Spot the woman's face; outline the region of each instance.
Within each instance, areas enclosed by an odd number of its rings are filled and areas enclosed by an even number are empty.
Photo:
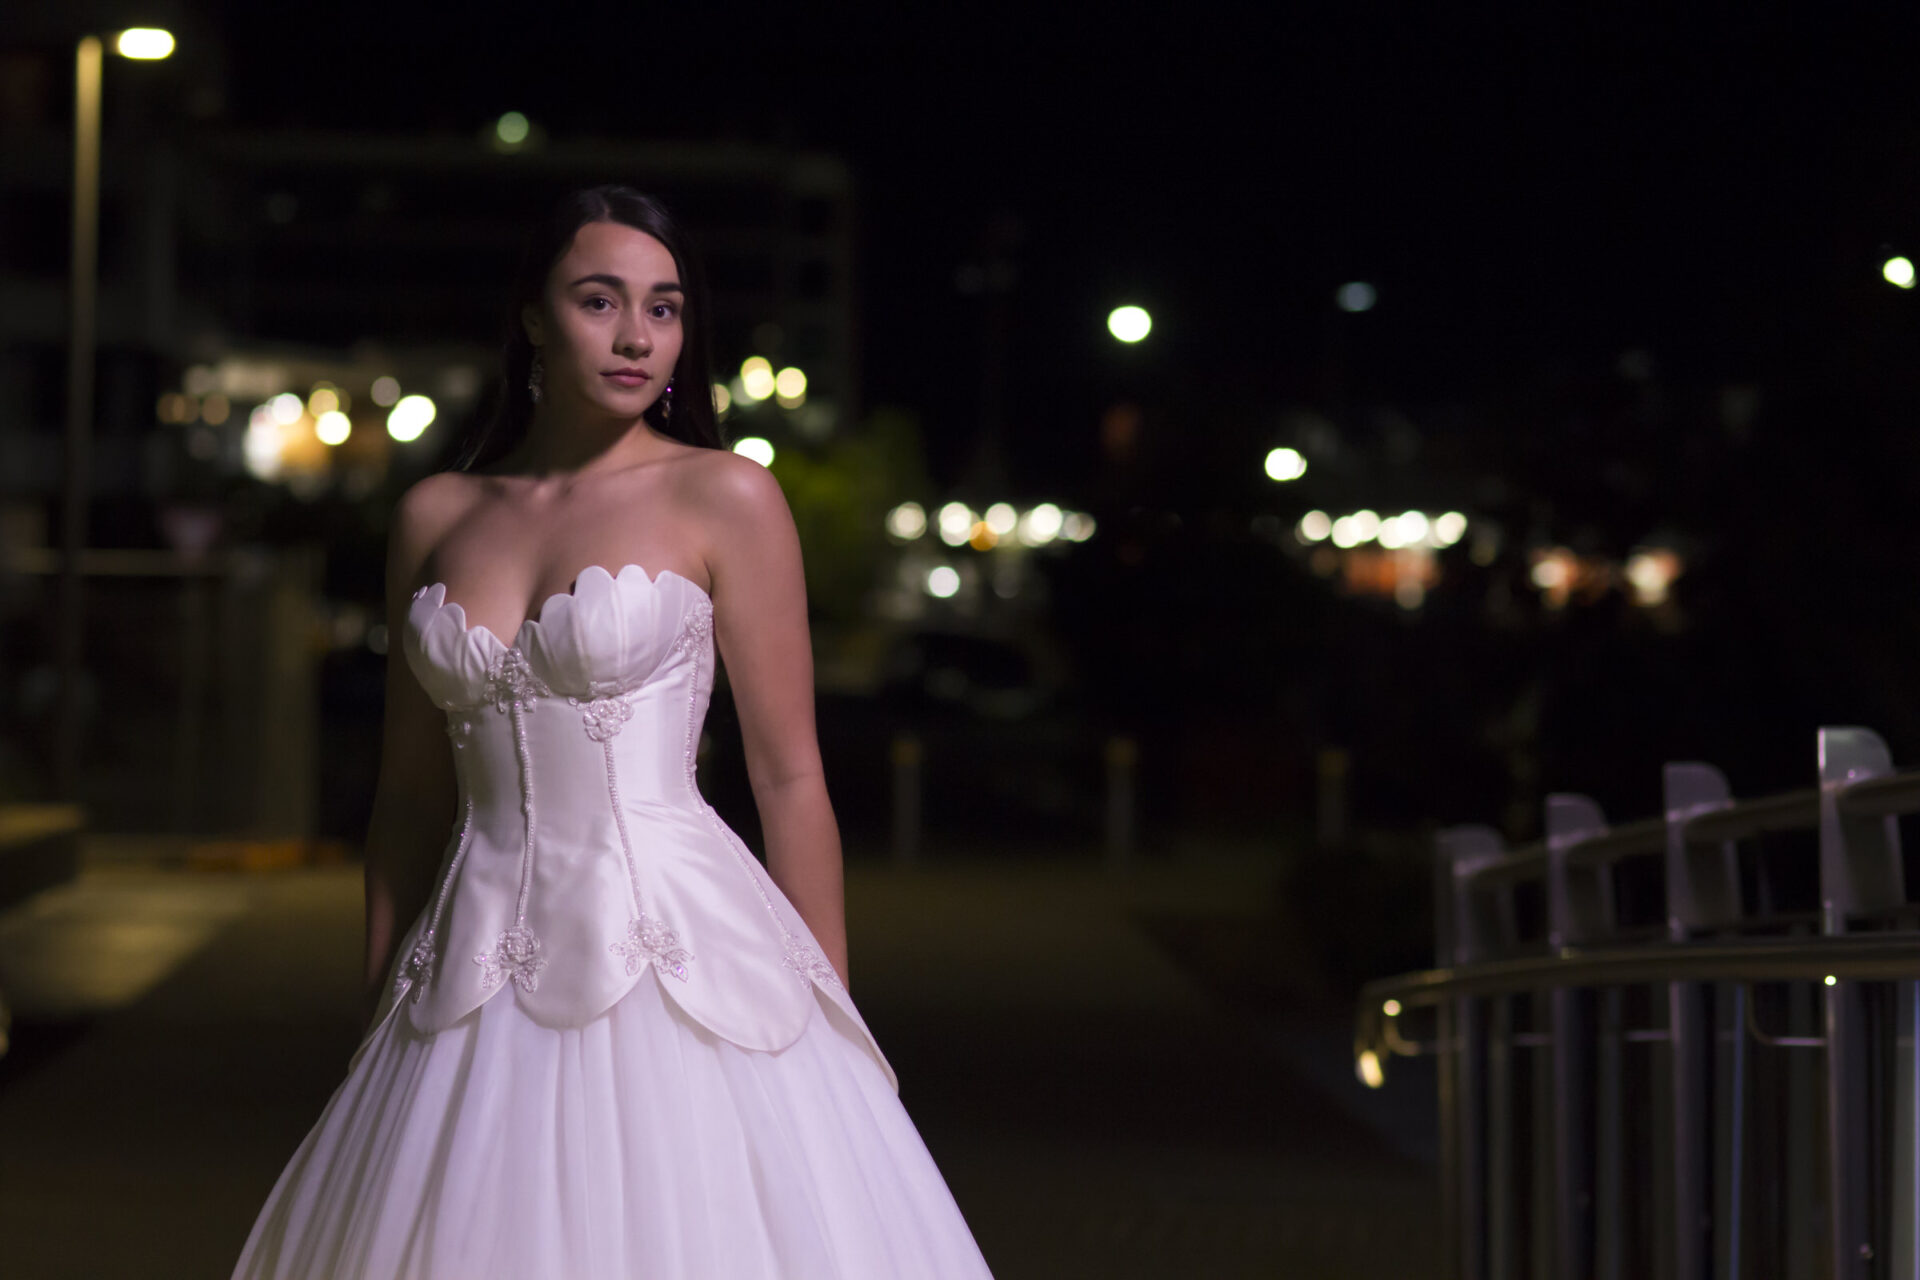
[[[578,230],[570,247],[550,271],[541,307],[528,306],[522,316],[527,335],[543,357],[542,403],[561,411],[635,419],[664,393],[683,345],[684,292],[672,254],[658,239],[623,223],[592,221]]]

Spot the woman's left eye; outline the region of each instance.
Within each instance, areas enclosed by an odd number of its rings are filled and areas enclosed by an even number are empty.
[[[657,303],[654,309],[656,314],[663,318],[669,318],[677,314],[678,309],[673,303]]]

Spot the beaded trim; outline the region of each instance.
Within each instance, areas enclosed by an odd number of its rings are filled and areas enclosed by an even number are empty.
[[[481,968],[480,983],[489,990],[509,978],[526,993],[537,989],[538,974],[546,965],[540,942],[526,923],[534,868],[537,826],[532,763],[525,725],[525,713],[539,698],[552,696],[552,691],[531,669],[525,654],[515,645],[500,653],[489,665],[486,678],[487,698],[499,712],[511,714],[516,750],[522,774],[522,810],[526,817],[526,841],[514,925],[500,934],[491,950],[471,958]]]
[[[713,626],[712,602],[704,599],[696,604],[674,646],[675,651],[690,652],[694,666],[690,680],[684,755],[689,796],[735,856],[783,936],[783,966],[795,972],[802,985],[811,981],[845,989],[832,965],[819,951],[789,928],[752,868],[753,856],[703,796],[697,786],[696,739],[702,656],[708,649]]]
[[[395,985],[395,999],[406,995],[410,988],[415,1004],[424,995],[431,976],[438,927],[452,886],[464,861],[473,833],[474,802],[472,789],[465,777],[464,758],[473,726],[470,715],[464,712],[453,712],[448,715],[447,730],[453,746],[456,776],[463,794],[463,811],[456,847],[439,886],[427,926],[406,959]]]
[[[582,716],[589,736],[602,744],[610,806],[629,876],[635,916],[629,923],[626,939],[609,944],[609,951],[623,958],[628,976],[637,974],[644,964],[651,962],[659,972],[671,974],[684,982],[690,977],[685,962],[695,957],[680,943],[676,932],[644,910],[641,897],[640,878],[617,787],[617,772],[612,739],[633,714],[632,705],[619,696],[611,695],[589,701]],[[569,698],[577,706],[578,699]]]

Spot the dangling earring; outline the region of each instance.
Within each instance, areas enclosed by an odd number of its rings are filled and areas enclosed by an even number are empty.
[[[662,423],[664,424],[670,420],[672,407],[673,382],[670,380],[663,393],[661,401],[662,405]]]
[[[532,402],[536,404],[541,401],[544,370],[542,354],[539,348],[535,348],[530,367],[527,383],[527,388]]]

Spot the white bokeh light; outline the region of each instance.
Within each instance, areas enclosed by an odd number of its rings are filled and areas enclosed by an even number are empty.
[[[764,466],[770,466],[775,456],[775,449],[771,442],[760,436],[747,436],[740,439],[732,446],[733,452],[752,459]]]
[[[886,528],[890,535],[900,540],[911,541],[924,535],[928,523],[925,511],[917,502],[908,501],[898,505],[889,512],[886,521]]]
[[[349,438],[351,431],[351,422],[346,414],[336,409],[322,413],[315,422],[315,434],[322,443],[332,446],[343,444]]]
[[[951,546],[958,546],[967,542],[971,535],[976,519],[973,513],[964,503],[954,501],[941,506],[937,518],[938,530],[942,541]]]
[[[1305,475],[1307,468],[1306,458],[1298,451],[1289,447],[1278,447],[1269,451],[1264,462],[1265,475],[1277,482],[1290,482]]]
[[[1343,285],[1336,291],[1336,303],[1344,312],[1355,313],[1368,311],[1376,304],[1378,295],[1374,286],[1368,283],[1355,281]]]
[[[763,401],[775,395],[777,379],[769,361],[759,356],[751,356],[742,363],[740,370],[740,380],[746,398],[757,401]]]
[[[1152,318],[1145,309],[1136,305],[1124,305],[1113,310],[1108,317],[1108,328],[1113,337],[1124,343],[1136,343],[1148,336],[1152,327]]]

